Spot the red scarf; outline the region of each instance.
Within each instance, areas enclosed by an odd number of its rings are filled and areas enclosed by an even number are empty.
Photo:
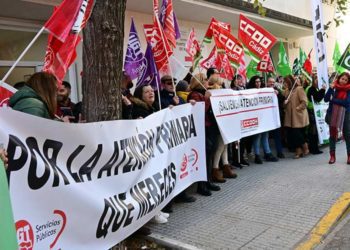
[[[334,88],[336,91],[336,98],[338,99],[345,100],[347,97],[347,92],[350,91],[350,84],[342,85],[341,85],[337,82],[335,82],[334,87]]]

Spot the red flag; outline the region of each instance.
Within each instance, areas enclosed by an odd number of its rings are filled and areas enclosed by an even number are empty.
[[[214,46],[209,56],[201,62],[200,66],[206,69],[210,69],[209,68],[216,64],[217,56],[217,51],[215,46]]]
[[[213,36],[213,30],[215,26],[217,26],[223,29],[224,29],[229,32],[231,31],[231,27],[229,23],[226,23],[218,21],[214,18],[212,18],[207,31],[206,32],[203,42],[206,43],[211,43],[211,40]]]
[[[267,72],[274,73],[275,71],[274,66],[272,62],[272,60],[269,53],[266,53],[258,64],[257,66],[257,70],[261,72]]]
[[[165,8],[164,25],[164,32],[166,36],[167,39],[173,48],[177,47],[176,46],[176,37],[174,21],[174,13],[173,9],[172,0],[168,0],[167,3],[166,10]]]
[[[153,4],[154,18],[157,17],[158,19],[159,13],[159,1],[157,0],[153,0]]]
[[[234,71],[226,54],[222,53],[218,53],[217,59],[216,62],[216,67],[219,71],[220,73],[220,77],[224,78],[225,79],[232,80],[234,76]]]
[[[53,73],[61,84],[67,71],[71,64],[75,61],[76,57],[76,46],[80,43],[81,39],[79,33],[83,27],[85,27],[87,21],[90,16],[94,2],[93,0],[84,0],[81,4],[80,12],[78,14],[69,34],[65,40],[65,42],[60,41],[59,39],[54,36],[50,34],[48,40],[48,45],[45,57],[45,63],[42,71]]]
[[[60,84],[63,80],[69,67],[73,63],[76,58],[76,46],[80,43],[81,39],[79,35],[71,33],[67,38],[65,43],[62,43],[57,39],[51,35],[49,35],[49,40],[47,49],[45,57],[45,63],[42,71],[53,73],[56,77]]]
[[[0,107],[4,106],[8,106],[8,102],[10,98],[17,90],[15,89],[11,86],[5,83],[1,83],[0,86]]]
[[[243,52],[239,62],[240,62],[240,65],[237,71],[238,71],[238,74],[241,75],[245,82],[246,81],[247,81],[246,63],[245,62],[244,52]]]
[[[47,30],[59,40],[63,43],[65,41],[71,31],[72,27],[76,20],[76,18],[82,6],[83,1],[87,0],[64,0],[59,6],[58,8],[55,8],[54,12],[48,21],[44,25]]]
[[[228,31],[224,29],[219,26],[215,25],[213,28],[213,34],[215,41],[217,47],[219,51],[224,52],[222,51],[226,52],[228,58],[233,67],[237,68],[239,64],[239,60],[243,52],[243,48],[239,41]]]
[[[186,52],[193,58],[200,50],[200,46],[198,41],[195,35],[194,28],[192,28],[187,41],[186,44]]]
[[[147,42],[150,43],[154,57],[156,65],[158,70],[160,70],[163,66],[168,64],[168,58],[172,53],[169,45],[164,37],[164,34],[162,34],[162,31],[159,25],[156,24],[160,22],[156,22],[155,24],[144,24],[144,29]]]
[[[312,67],[311,58],[311,54],[312,50],[311,50],[308,55],[308,57],[305,61],[303,67],[304,70],[310,75],[312,75]]]
[[[277,41],[275,37],[263,28],[250,20],[244,16],[245,15],[240,14],[238,37],[251,53],[251,56],[255,57],[255,61],[260,61],[264,55],[266,55]]]

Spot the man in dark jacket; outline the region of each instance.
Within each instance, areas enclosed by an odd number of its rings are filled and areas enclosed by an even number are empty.
[[[160,91],[161,103],[161,108],[163,109],[168,107],[171,105],[175,106],[177,105],[186,103],[182,98],[175,95],[175,89],[176,79],[171,77],[170,75],[165,75],[161,78],[162,90]],[[172,80],[173,78],[173,82]]]
[[[180,97],[176,95],[175,94],[175,89],[176,79],[171,77],[170,75],[165,75],[161,78],[162,90],[160,91],[161,107],[163,109],[169,107],[170,105],[177,106],[175,105],[185,104],[186,102]],[[197,199],[194,197],[187,195],[187,194],[185,190],[179,194],[175,199],[175,201],[186,202],[193,202]],[[172,210],[171,206],[171,202],[161,211],[166,212],[171,212]]]

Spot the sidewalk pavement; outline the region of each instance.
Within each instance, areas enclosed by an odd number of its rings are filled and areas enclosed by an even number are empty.
[[[324,241],[320,246],[315,249],[318,250],[349,250],[350,248],[350,214],[347,214],[347,215],[334,229],[331,234],[329,234]]]
[[[173,248],[191,249],[191,245],[195,249],[293,249],[303,240],[339,197],[345,192],[350,190],[350,166],[346,164],[346,156],[345,143],[337,144],[337,163],[333,165],[328,165],[328,147],[323,149],[324,153],[320,155],[312,155],[296,160],[290,155],[276,163],[265,162],[261,165],[254,164],[237,171],[238,179],[229,180],[225,183],[220,185],[222,190],[214,193],[210,198],[196,195],[197,201],[189,204],[174,204],[174,211],[166,224],[151,224],[151,229],[155,238],[162,238],[166,241],[171,241]]]

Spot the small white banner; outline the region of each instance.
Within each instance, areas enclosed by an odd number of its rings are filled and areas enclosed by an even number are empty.
[[[112,121],[82,124],[69,124],[40,118],[15,111],[8,108],[0,108],[0,141],[8,151],[9,165],[8,173],[10,192],[19,245],[19,249],[108,249],[124,239],[150,220],[156,214],[175,196],[194,182],[206,180],[205,140],[204,125],[204,103],[198,103],[193,106],[188,104],[163,110],[144,119],[120,121]]]
[[[329,127],[327,123],[326,125],[325,118],[329,104],[322,101],[323,102],[317,103],[313,102],[315,118],[318,135],[320,145],[321,144],[328,144],[329,142]]]
[[[260,89],[252,89],[240,91],[235,91],[228,89],[211,90],[212,95],[210,99],[213,111],[225,144],[227,144],[245,137],[256,134],[275,129],[280,127],[280,120],[277,96],[272,88],[264,88]]]

